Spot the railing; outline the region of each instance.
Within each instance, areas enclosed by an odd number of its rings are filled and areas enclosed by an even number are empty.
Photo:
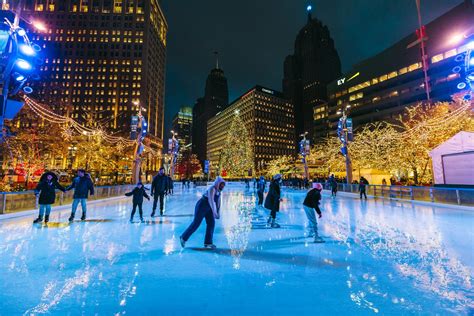
[[[36,209],[36,199],[34,191],[24,191],[22,192],[0,192],[0,214],[4,214],[28,210]],[[134,185],[120,185],[118,186],[107,186],[95,187],[95,194],[89,197],[90,200],[98,200],[112,197],[121,196],[133,189]],[[65,192],[57,192],[55,205],[66,205],[72,203],[74,191],[73,190]]]
[[[419,201],[467,206],[474,206],[474,189],[458,188],[419,187],[415,186],[410,186],[368,185],[366,189],[367,195],[384,198]],[[353,193],[359,193],[359,184],[349,184],[338,183],[338,191]],[[325,188],[330,190],[330,186],[325,183]]]

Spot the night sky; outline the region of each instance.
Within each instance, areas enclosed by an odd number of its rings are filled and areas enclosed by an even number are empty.
[[[307,21],[306,6],[310,3],[313,7],[313,15],[328,26],[341,59],[343,72],[349,70],[352,65],[384,49],[415,30],[417,26],[416,0],[324,0],[318,1],[284,0],[162,0],[161,3],[169,26],[167,56],[165,131],[169,131],[171,120],[181,105],[193,106],[196,99],[204,94],[205,81],[210,69],[215,66],[214,51],[219,51],[221,68],[225,71],[229,86],[230,102],[257,83],[281,91],[284,58],[293,52],[294,41],[298,32]],[[464,0],[421,0],[422,6],[423,23],[427,23]]]

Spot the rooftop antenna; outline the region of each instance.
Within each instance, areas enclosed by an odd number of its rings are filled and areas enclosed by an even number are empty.
[[[308,13],[308,21],[311,21],[312,19],[312,9],[313,9],[312,5],[308,5],[306,9],[306,10]]]
[[[216,56],[216,69],[219,69],[219,63],[218,52],[216,51],[214,51],[214,55]]]

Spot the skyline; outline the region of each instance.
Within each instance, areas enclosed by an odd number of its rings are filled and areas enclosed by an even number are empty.
[[[380,52],[414,31],[417,27],[416,5],[414,0],[402,0],[395,3],[373,3],[369,0],[360,0],[344,4],[344,11],[337,4],[344,1],[295,1],[290,3],[280,0],[276,6],[274,1],[262,0],[257,3],[247,0],[236,3],[224,3],[214,0],[207,1],[205,6],[201,3],[189,3],[183,7],[179,1],[163,0],[162,5],[169,27],[167,55],[167,69],[165,103],[165,138],[170,129],[172,118],[182,105],[194,106],[195,100],[203,95],[206,77],[215,65],[214,51],[219,51],[219,64],[229,81],[229,101],[233,102],[240,95],[254,85],[259,84],[280,91],[283,74],[283,62],[285,57],[293,52],[294,42],[297,33],[305,24],[307,20],[306,8],[309,3],[313,8],[312,14],[329,28],[342,62],[343,73],[347,71],[355,64]],[[459,0],[442,0],[435,3],[422,1],[423,24],[426,24],[463,1]],[[195,21],[193,25],[180,21]],[[369,6],[372,10],[363,10]],[[240,22],[247,21],[246,25]]]

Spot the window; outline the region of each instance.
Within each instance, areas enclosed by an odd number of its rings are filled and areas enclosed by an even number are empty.
[[[388,74],[388,79],[391,79],[398,76],[398,75],[397,71],[394,71]]]
[[[408,67],[408,71],[410,72],[418,69],[422,67],[421,62],[420,62],[413,64]]]
[[[451,57],[455,56],[457,54],[457,50],[455,49],[451,49],[453,50],[450,50],[444,53],[444,57],[445,59]]]
[[[379,77],[379,82],[382,82],[387,80],[387,75],[386,74]]]
[[[436,55],[431,58],[431,62],[434,63],[436,63],[443,60],[444,59],[443,54],[439,54],[437,55]]]
[[[374,85],[378,83],[379,82],[378,78],[373,78],[371,83],[373,84],[371,85]]]

